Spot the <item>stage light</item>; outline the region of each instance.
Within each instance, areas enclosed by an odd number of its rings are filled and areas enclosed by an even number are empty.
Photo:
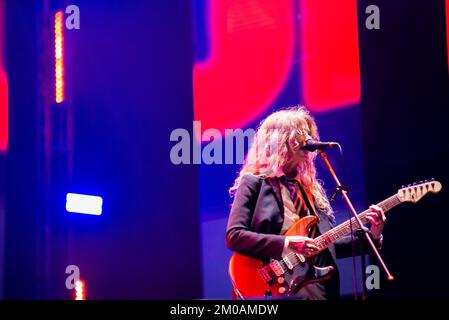
[[[102,208],[103,200],[101,197],[89,195],[70,193],[68,193],[66,197],[66,210],[69,212],[85,214],[96,215],[102,215]]]
[[[63,11],[58,11],[55,15],[54,31],[55,33],[55,99],[56,103],[60,103],[64,101],[65,96],[64,91],[65,87],[64,78],[64,52],[63,47],[64,43],[63,30]]]
[[[75,300],[86,300],[85,289],[85,285],[84,281],[77,280],[75,284]]]

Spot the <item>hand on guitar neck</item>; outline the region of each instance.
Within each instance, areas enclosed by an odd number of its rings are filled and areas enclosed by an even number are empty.
[[[370,208],[371,211],[366,214],[366,219],[371,223],[370,232],[375,240],[381,239],[382,231],[386,221],[386,217],[382,208],[376,205],[371,205]]]
[[[314,239],[303,236],[286,236],[286,238],[283,253],[282,255],[284,256],[293,251],[302,255],[306,258],[317,254],[321,251],[319,248],[314,240]],[[375,240],[379,240],[381,237],[382,231],[386,221],[386,217],[382,208],[376,205],[370,205],[370,211],[366,215],[366,219],[371,223],[370,232]]]

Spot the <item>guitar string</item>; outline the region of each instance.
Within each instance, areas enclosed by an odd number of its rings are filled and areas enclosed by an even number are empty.
[[[322,246],[321,250],[327,247],[327,245],[334,242],[340,238],[350,233],[350,223],[355,224],[356,220],[355,218],[352,218],[314,239],[317,243],[318,247]],[[383,209],[384,213],[402,202],[400,198],[396,194],[377,204],[377,205]],[[285,259],[288,258],[292,263],[291,259],[294,258],[293,266],[299,265],[300,260],[296,253],[292,252],[285,255],[287,256],[278,261],[281,267],[285,273],[285,268],[289,269]],[[371,211],[368,209],[358,215],[363,225],[366,223],[366,214]],[[331,235],[335,236],[334,240],[329,236]],[[429,188],[426,189],[429,191]]]
[[[355,218],[350,218],[352,219],[346,221],[338,226],[332,229],[320,236],[314,240],[322,245],[324,244],[326,247],[326,242],[332,241],[332,239],[337,240],[341,237],[346,235],[346,234],[350,233],[350,223],[355,224],[356,222]],[[378,206],[382,208],[385,211],[387,211],[401,202],[397,195],[393,195],[393,196],[379,203]],[[358,215],[364,225],[366,222],[366,214],[371,211],[368,209]]]
[[[348,229],[350,229],[350,221],[354,224],[356,223],[355,217],[350,219],[343,223],[314,239],[320,249],[321,250],[327,247],[327,245],[335,241],[349,233]],[[387,211],[401,202],[397,195],[394,195],[389,198],[381,202],[377,205],[383,209],[383,211]],[[363,224],[367,223],[366,222],[366,214],[371,211],[368,209],[358,215]],[[298,262],[299,260],[296,253],[292,252],[285,256],[290,260],[293,258]],[[282,267],[286,266],[285,257],[279,261],[282,263]]]

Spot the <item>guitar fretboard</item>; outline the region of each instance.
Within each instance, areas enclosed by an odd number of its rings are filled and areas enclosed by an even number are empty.
[[[355,218],[352,218],[332,229],[314,239],[316,244],[321,251],[328,247],[331,244],[349,234],[354,230],[356,230],[358,226]],[[276,266],[285,270],[290,269],[301,263],[301,260],[298,254],[294,252],[290,252],[284,257],[280,260],[276,261]],[[379,203],[376,205],[382,208],[385,213],[402,202],[396,194]],[[358,216],[361,221],[363,225],[369,222],[366,218],[367,213],[372,210],[368,209],[358,215]],[[273,262],[268,265],[273,269]]]
[[[358,228],[357,220],[353,217],[352,219],[348,220],[334,228],[323,234],[314,239],[316,243],[320,250],[324,249],[331,244],[340,239],[351,233],[351,230],[354,230]],[[396,196],[398,195],[394,195],[376,205],[380,207],[386,212],[401,203],[401,200]],[[358,215],[359,218],[363,224],[369,223],[366,216],[370,209],[368,209]]]

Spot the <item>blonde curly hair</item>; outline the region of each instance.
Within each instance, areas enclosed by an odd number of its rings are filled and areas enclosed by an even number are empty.
[[[254,139],[243,164],[242,168],[229,191],[232,196],[239,186],[242,176],[246,174],[258,175],[268,177],[281,177],[284,173],[282,169],[289,159],[289,152],[288,141],[295,138],[296,135],[306,132],[315,140],[319,140],[319,135],[317,125],[307,109],[303,106],[296,106],[274,112],[261,122],[255,134]],[[328,215],[332,216],[332,210],[321,181],[317,179],[315,163],[316,153],[311,151],[305,159],[298,164],[297,170],[300,182],[305,191],[313,195],[317,208]]]

